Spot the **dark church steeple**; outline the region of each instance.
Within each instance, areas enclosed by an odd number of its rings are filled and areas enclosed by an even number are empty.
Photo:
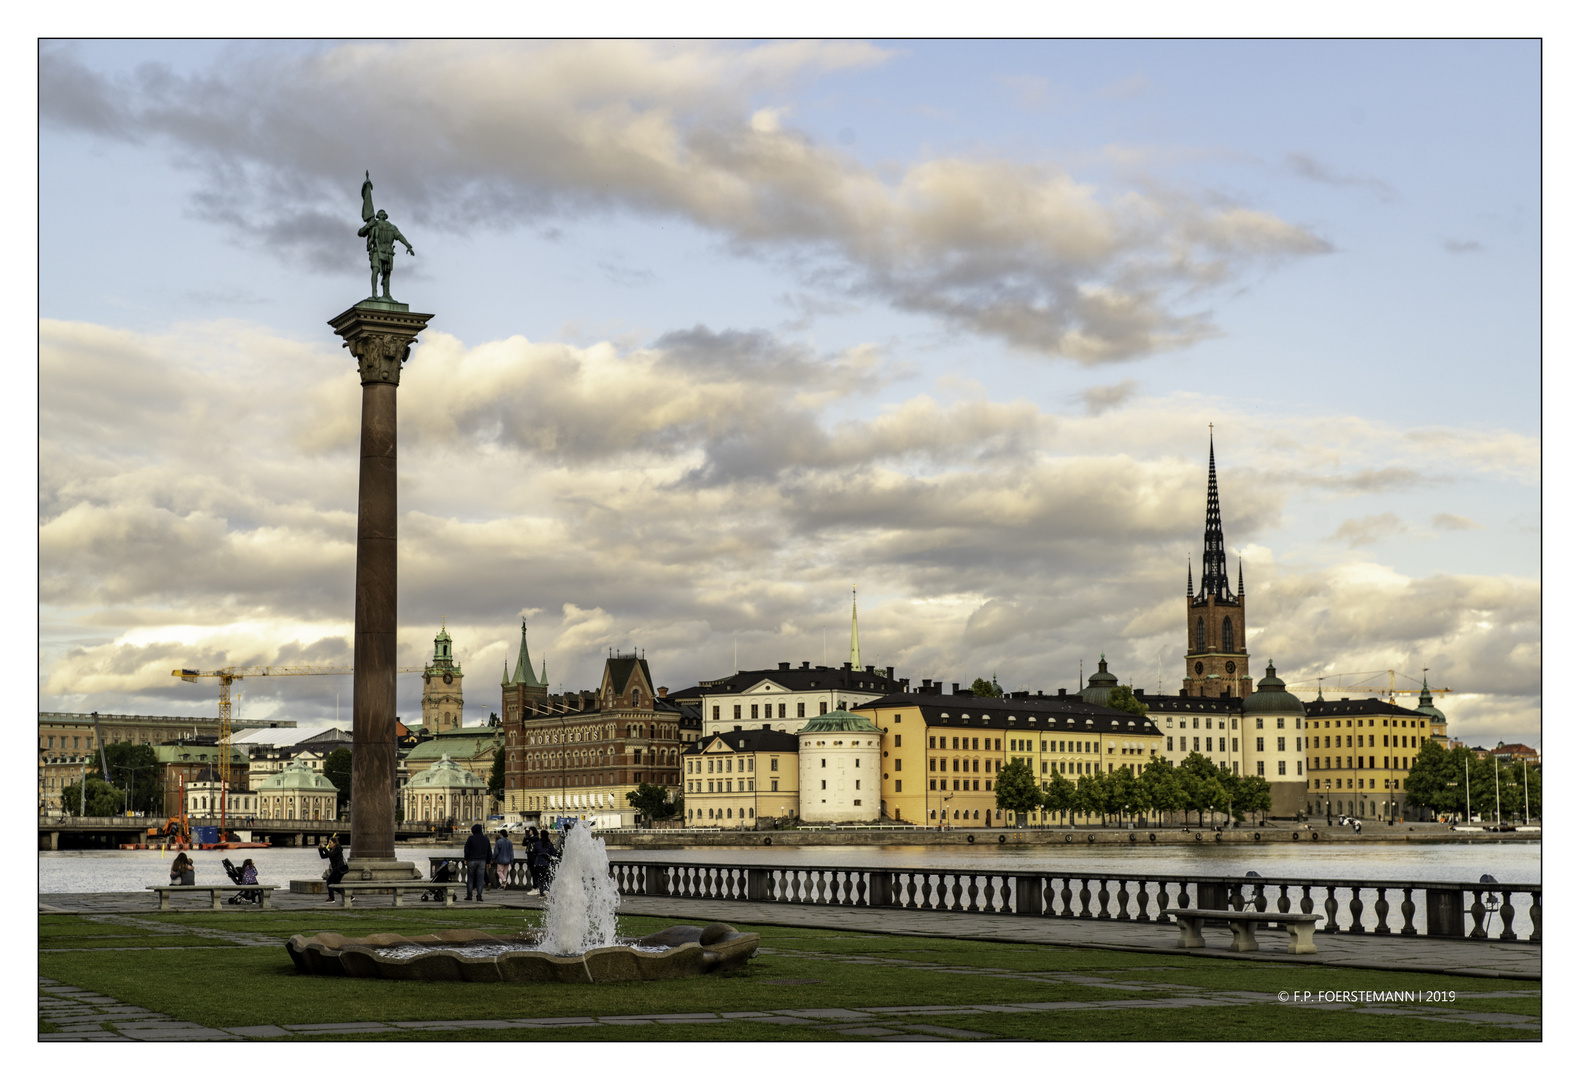
[[[1209,596],[1219,600],[1229,599],[1231,595],[1227,574],[1219,495],[1217,483],[1213,442],[1210,434],[1209,449],[1209,472],[1203,554],[1203,566],[1200,597],[1204,599]]]

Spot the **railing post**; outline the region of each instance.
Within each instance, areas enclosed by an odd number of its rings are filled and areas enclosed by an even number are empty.
[[[1377,899],[1374,907],[1377,917],[1377,925],[1373,932],[1380,935],[1386,935],[1391,934],[1391,930],[1387,925],[1387,918],[1391,907],[1386,899],[1386,889],[1380,886],[1377,889]]]
[[[1321,931],[1327,933],[1337,933],[1339,929],[1338,918],[1337,920],[1338,904],[1335,894],[1337,886],[1329,885],[1327,889],[1327,896],[1324,902],[1324,911],[1326,915],[1326,922]]]
[[[1471,911],[1473,925],[1470,936],[1473,939],[1479,940],[1486,939],[1488,935],[1485,925],[1487,910],[1483,903],[1482,890],[1478,889],[1473,890],[1473,900]]]
[[[1425,892],[1427,931],[1428,937],[1440,937],[1465,938],[1465,926],[1464,894],[1462,889],[1441,889],[1427,888]]]
[[[884,908],[894,906],[893,873],[886,871],[873,870],[869,872],[868,879],[869,883],[867,903],[869,907],[879,907]]]
[[[1541,901],[1541,892],[1538,890],[1531,893],[1531,905],[1528,913],[1532,923],[1532,932],[1527,940],[1539,943],[1541,939],[1542,908]]]
[[[1403,890],[1403,897],[1400,907],[1401,913],[1404,923],[1400,936],[1418,936],[1418,932],[1413,923],[1416,907],[1412,898],[1413,888],[1407,885]]]
[[[1040,878],[1019,874],[1014,877],[1015,892],[1014,901],[1015,913],[1021,915],[1038,915],[1042,913],[1042,891]]]
[[[751,901],[766,901],[768,897],[768,870],[761,868],[748,868],[746,872],[746,898]]]
[[[648,863],[643,865],[644,873],[644,894],[650,896],[669,896],[665,868],[659,864]]]
[[[1503,902],[1499,912],[1503,925],[1503,929],[1499,936],[1499,940],[1506,941],[1517,941],[1517,936],[1513,930],[1512,926],[1515,914],[1510,891],[1506,889],[1503,893]]]

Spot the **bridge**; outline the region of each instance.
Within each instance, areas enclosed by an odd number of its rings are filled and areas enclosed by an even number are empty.
[[[114,849],[124,844],[148,842],[147,829],[162,827],[168,818],[150,815],[140,816],[82,817],[41,815],[38,822],[40,850]],[[286,819],[244,816],[227,818],[226,826],[229,831],[249,833],[255,841],[266,841],[273,846],[316,846],[333,834],[349,837],[350,825],[349,819]],[[470,831],[471,821],[450,825],[425,822],[396,823],[395,838],[397,842],[436,839],[448,841],[453,836],[458,840]],[[220,826],[219,818],[189,817],[190,826]]]

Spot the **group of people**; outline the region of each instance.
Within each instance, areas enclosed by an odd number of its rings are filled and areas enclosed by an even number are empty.
[[[485,887],[496,887],[487,880],[492,874],[499,888],[506,887],[511,866],[517,861],[514,846],[505,828],[498,829],[496,841],[490,844],[481,824],[474,824],[462,850],[466,869],[466,900],[482,901]],[[527,870],[527,889],[537,889],[540,895],[545,895],[559,856],[551,830],[530,827],[525,835],[523,861]]]

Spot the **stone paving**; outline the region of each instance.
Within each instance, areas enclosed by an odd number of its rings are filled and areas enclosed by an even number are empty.
[[[1541,951],[1539,945],[1319,933],[1316,956],[1291,956],[1283,952],[1284,932],[1259,934],[1264,952],[1237,955],[1227,952],[1227,930],[1207,950],[1177,950],[1175,929],[1155,924],[660,898],[626,898],[621,912],[695,922],[711,921],[1120,950],[1332,967],[1532,979],[1529,991],[1491,991],[1470,996],[1486,999],[1486,1009],[1412,1003],[1314,1002],[1290,1007],[1348,1010],[1358,1014],[1406,1017],[1466,1025],[1464,1037],[1474,1039],[1476,1027],[1491,1026],[1541,1039],[1541,1018],[1497,1011],[1498,999],[1541,999]],[[877,1041],[985,1041],[1001,1036],[930,1022],[930,1017],[1000,1014],[1035,1015],[1086,1010],[1163,1009],[1271,1003],[1267,993],[1201,990],[1126,979],[1124,973],[1050,973],[938,964],[884,956],[834,955],[802,950],[763,950],[857,965],[896,965],[1034,982],[1075,984],[1142,995],[1118,1000],[1033,1002],[1005,1005],[918,1005],[846,1009],[544,1017],[462,1021],[404,1020],[343,1024],[269,1025],[217,1029],[179,1020],[45,978],[38,979],[39,1019],[60,1027],[58,1032],[39,1035],[40,1041],[225,1041],[339,1037],[407,1031],[526,1030],[592,1026],[718,1025],[721,1039],[748,1037],[729,1033],[730,1025],[745,1021],[821,1028],[820,1034]],[[181,935],[209,937],[237,947],[281,947],[278,935],[173,925],[153,919],[155,904],[144,894],[72,894],[40,896],[39,912],[81,914],[95,921]],[[474,906],[499,910],[540,908],[538,897],[511,893]],[[316,897],[276,895],[279,910],[322,910],[324,903]],[[389,911],[389,904],[371,900],[352,911]],[[254,913],[257,907],[226,907],[227,912]],[[413,909],[443,910],[415,903]]]
[[[734,924],[773,925],[1148,952],[1185,953],[1175,947],[1177,932],[1172,926],[1150,923],[751,902],[645,897],[623,897],[620,913],[653,916],[687,922],[723,921]],[[1287,932],[1260,930],[1258,953],[1240,954],[1228,952],[1229,931],[1208,929],[1206,950],[1189,950],[1188,955],[1308,965],[1541,980],[1541,945],[1522,942],[1480,941],[1370,934],[1316,934],[1316,955],[1287,955]],[[145,893],[48,894],[39,897],[39,912],[140,915],[152,911],[157,904]],[[457,901],[459,907],[541,908],[537,895],[511,890],[500,900],[495,893],[482,902]],[[329,906],[316,896],[276,893],[272,905],[282,911],[323,909]],[[381,897],[359,901],[353,910],[389,910],[389,900]],[[409,900],[403,910],[431,909],[437,906]],[[256,912],[256,907],[227,905],[225,911]],[[191,912],[209,911],[202,901],[192,903]]]

